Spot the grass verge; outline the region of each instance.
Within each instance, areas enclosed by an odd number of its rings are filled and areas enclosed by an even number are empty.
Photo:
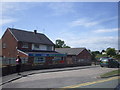
[[[120,69],[116,70],[114,70],[110,72],[108,72],[99,76],[102,78],[104,78],[114,76],[119,76],[120,74]]]

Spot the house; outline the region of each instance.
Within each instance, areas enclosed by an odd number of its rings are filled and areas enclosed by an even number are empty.
[[[55,46],[53,42],[45,35],[41,33],[38,33],[37,30],[34,30],[34,32],[28,31],[12,28],[7,28],[7,29],[1,39],[2,41],[2,57],[5,58],[11,59],[13,60],[14,57],[14,60],[17,56],[18,54],[22,59],[24,63],[28,63],[36,65],[36,64],[43,65],[45,64],[46,65],[59,63],[59,62],[64,59],[62,58],[66,55],[65,54],[61,54],[55,51]],[[13,62],[12,60],[11,62],[15,63],[15,59]]]
[[[60,53],[66,54],[67,56],[65,59],[66,63],[69,64],[81,64],[81,65],[85,64],[89,65],[87,64],[91,64],[91,59],[92,57],[90,52],[85,48],[55,48],[55,52],[56,51]]]
[[[120,55],[120,50],[116,50],[116,54]]]

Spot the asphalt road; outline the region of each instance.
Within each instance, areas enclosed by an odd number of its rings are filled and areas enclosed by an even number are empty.
[[[94,84],[88,85],[81,87],[77,87],[80,88],[116,88],[118,84],[118,79],[113,78],[115,79],[109,78],[113,80],[106,79],[104,80],[99,80],[102,82],[96,81],[96,83]],[[108,81],[107,82],[107,80],[108,80]],[[92,82],[91,81],[91,83],[92,83]]]
[[[83,84],[84,83],[96,81],[101,80],[100,78],[97,78],[100,74],[108,72],[114,70],[118,69],[116,68],[106,68],[97,67],[93,68],[90,68],[75,70],[66,71],[56,72],[42,73],[30,75],[26,77],[21,78],[12,82],[8,83],[2,86],[4,87],[1,88],[61,88],[73,85]],[[113,81],[115,82],[114,79]],[[102,87],[101,85],[100,87]]]
[[[119,83],[120,83],[119,81],[120,77],[116,76],[117,77],[112,77],[104,79],[94,81],[80,84],[73,85],[65,87],[63,88],[106,88],[106,89],[110,88],[111,89],[112,88],[113,89],[117,88],[118,84]],[[120,90],[120,86],[119,89]]]

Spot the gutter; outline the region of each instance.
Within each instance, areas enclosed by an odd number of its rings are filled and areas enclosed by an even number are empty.
[[[18,49],[17,50],[17,51],[24,54],[28,56],[28,54]]]

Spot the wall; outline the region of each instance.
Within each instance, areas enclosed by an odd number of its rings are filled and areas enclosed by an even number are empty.
[[[16,57],[18,53],[17,52],[17,48],[16,50],[17,45],[17,41],[14,37],[10,32],[8,29],[3,36],[2,39],[2,43],[5,43],[6,44],[6,48],[2,48],[2,55],[6,57]]]
[[[39,48],[35,48],[35,45],[34,47],[35,44],[32,44],[31,47],[32,50],[41,50],[50,51],[54,51],[54,46],[48,45],[37,44],[39,45]],[[48,46],[52,48],[51,49],[49,48],[48,47]]]
[[[0,38],[0,58],[2,55],[2,40]]]
[[[77,55],[77,59],[83,59],[87,61],[87,62],[91,61],[92,56],[91,55],[85,48],[81,53]]]
[[[28,43],[28,48],[22,48],[23,44],[23,43],[19,41],[18,44],[18,49],[22,50],[21,49],[27,50],[31,50],[32,48],[32,44],[30,43]]]
[[[72,56],[67,56],[66,59],[66,63],[69,64],[73,64],[73,61]]]

